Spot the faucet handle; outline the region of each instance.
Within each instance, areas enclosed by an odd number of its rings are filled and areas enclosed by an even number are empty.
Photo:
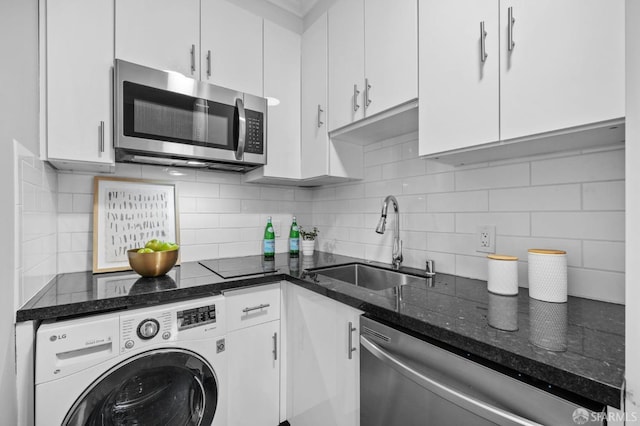
[[[425,271],[425,275],[428,277],[432,277],[436,275],[435,269],[435,265],[434,260],[428,259],[426,260]]]

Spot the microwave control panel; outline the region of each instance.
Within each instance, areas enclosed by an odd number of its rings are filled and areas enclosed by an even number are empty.
[[[264,126],[263,128],[264,117],[263,113],[250,110],[246,110],[246,133],[245,152],[247,153],[264,154]]]

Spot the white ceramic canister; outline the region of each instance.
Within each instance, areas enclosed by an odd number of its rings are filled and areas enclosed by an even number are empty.
[[[563,303],[567,301],[567,257],[566,252],[561,250],[541,249],[528,249],[528,266],[529,294],[532,298],[548,302]]]
[[[514,296],[518,294],[517,257],[513,256],[495,254],[487,255],[488,261],[488,291],[495,294]]]

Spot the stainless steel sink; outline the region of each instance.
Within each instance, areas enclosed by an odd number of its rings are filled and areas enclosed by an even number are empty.
[[[425,282],[426,277],[399,272],[364,264],[350,264],[338,266],[309,269],[308,273],[327,277],[376,291],[384,290],[390,288],[409,284],[413,283],[417,284]]]

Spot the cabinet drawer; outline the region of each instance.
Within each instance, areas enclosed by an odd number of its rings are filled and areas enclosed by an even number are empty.
[[[281,298],[280,283],[275,283],[266,285],[252,287],[231,291],[225,293],[227,312],[227,327],[229,332],[235,330],[279,319],[280,317],[280,304]]]

